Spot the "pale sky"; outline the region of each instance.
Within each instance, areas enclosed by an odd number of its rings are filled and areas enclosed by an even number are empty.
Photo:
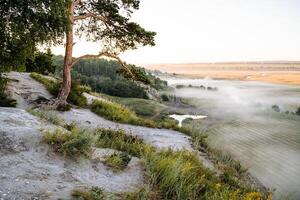
[[[300,60],[300,0],[184,0],[141,0],[140,10],[136,11],[133,16],[133,20],[141,24],[144,28],[157,32],[155,47],[147,47],[132,51],[121,54],[121,58],[128,62],[137,64],[156,63],[181,63],[204,62],[239,61],[286,60]],[[74,55],[75,57],[88,53],[95,53],[99,52],[99,45],[78,41],[74,48]],[[64,51],[62,47],[52,49],[55,54],[63,54]]]

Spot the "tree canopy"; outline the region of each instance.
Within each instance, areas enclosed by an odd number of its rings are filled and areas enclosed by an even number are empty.
[[[69,23],[67,10],[66,7],[68,1],[62,0],[25,0],[0,0],[0,69],[14,67],[18,67],[24,64],[27,58],[33,56],[37,45],[48,42],[56,43],[61,42]]]
[[[155,45],[154,40],[155,32],[148,31],[146,30],[136,23],[130,21],[131,15],[133,12],[139,8],[139,0],[77,0],[72,0],[68,5],[68,7],[70,26],[66,33],[66,46],[63,75],[63,83],[57,98],[57,104],[65,104],[71,88],[71,70],[81,59],[88,58],[108,57],[117,60],[122,67],[130,74],[133,79],[137,77],[131,72],[130,68],[118,57],[119,53],[142,46],[150,45],[151,46]],[[88,54],[79,57],[73,60],[73,46],[77,43],[73,40],[75,34],[90,41],[99,43],[99,53],[94,55]]]

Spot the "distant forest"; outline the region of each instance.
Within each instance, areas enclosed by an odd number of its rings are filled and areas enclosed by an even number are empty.
[[[111,61],[103,59],[84,59],[75,65],[72,71],[72,79],[82,84],[90,86],[93,91],[103,93],[114,96],[136,98],[141,98],[148,99],[148,95],[144,88],[138,85],[137,83],[127,79],[117,72],[122,68],[116,61]],[[146,72],[143,68],[138,68],[139,72],[143,74],[149,81],[151,86],[152,87],[158,90],[167,87],[167,83]],[[61,76],[63,67],[63,56],[53,56],[53,64],[57,66],[55,72],[56,75]]]

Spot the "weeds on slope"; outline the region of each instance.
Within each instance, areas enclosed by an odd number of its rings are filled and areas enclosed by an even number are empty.
[[[119,104],[111,102],[97,100],[92,103],[91,107],[91,111],[109,120],[116,121],[114,122],[126,123],[130,124],[143,126],[155,128],[155,123],[151,120],[145,119],[137,116],[134,112],[127,108]]]
[[[28,112],[32,115],[37,117],[45,121],[55,125],[63,127],[67,123],[65,123],[64,119],[61,118],[57,116],[57,114],[53,111],[48,111],[40,109],[28,109],[27,112]]]
[[[260,200],[264,199],[262,193],[242,187],[235,188],[225,182],[212,172],[204,167],[196,154],[188,151],[179,151],[175,152],[170,150],[164,151],[156,151],[145,154],[145,166],[147,175],[153,188],[157,188],[157,189],[161,195],[159,199],[170,200],[244,200],[249,199],[254,200]]]
[[[83,131],[76,131],[74,130],[71,132],[64,131],[60,129],[56,129],[55,131],[44,131],[43,136],[42,142],[43,142],[49,145],[54,151],[62,154],[69,157],[84,156],[88,156],[91,151],[92,143],[92,138],[88,134]]]
[[[125,152],[132,156],[141,157],[147,149],[154,149],[148,145],[147,145],[140,139],[134,136],[128,135],[126,135],[124,130],[118,129],[120,130],[106,129],[97,129],[94,134],[96,138],[95,146],[99,148],[108,148],[115,149],[120,151]]]
[[[9,97],[6,92],[6,88],[8,84],[9,80],[7,78],[3,78],[1,74],[0,75],[0,107],[16,107],[17,102]]]
[[[124,152],[120,153],[116,153],[106,157],[104,161],[103,162],[106,166],[111,167],[114,172],[118,172],[124,170],[127,166],[131,160],[131,156],[127,153]]]

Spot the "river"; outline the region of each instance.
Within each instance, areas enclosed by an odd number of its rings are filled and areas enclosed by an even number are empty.
[[[300,86],[293,86],[250,81],[208,80],[203,79],[175,78],[162,78],[168,81],[169,84],[175,88],[174,92],[176,96],[196,99],[202,115],[209,116],[205,121],[210,123],[209,141],[211,145],[227,152],[242,162],[242,164],[248,168],[250,173],[262,182],[266,187],[276,189],[275,194],[275,199],[287,199],[300,200],[300,116],[293,114],[300,105]],[[188,87],[175,87],[177,85],[184,85]],[[208,90],[208,86],[217,90]]]

